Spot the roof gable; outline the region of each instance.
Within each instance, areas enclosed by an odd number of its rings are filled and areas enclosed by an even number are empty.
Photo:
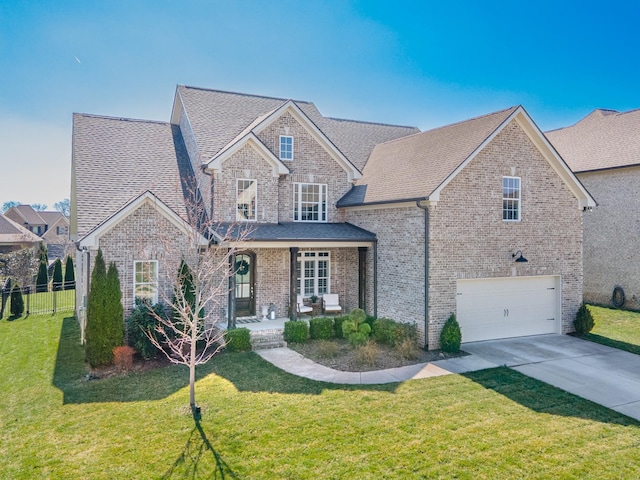
[[[324,149],[342,168],[346,173],[349,182],[361,178],[361,173],[342,153],[333,143],[298,106],[294,101],[288,100],[278,107],[256,118],[238,135],[206,163],[206,170],[218,170],[222,167],[222,163],[241,148],[248,143],[255,148],[265,159],[271,163],[274,169],[274,175],[289,173],[289,169],[258,139],[258,135],[284,114],[289,113]]]
[[[192,227],[179,215],[165,203],[150,191],[147,191],[133,198],[105,220],[94,228],[79,240],[79,246],[84,247],[97,248],[99,245],[99,239],[115,227],[144,204],[150,204],[162,215],[178,228],[186,234],[190,233]],[[207,245],[208,241],[200,234],[200,245]]]
[[[244,147],[248,145],[255,149],[259,155],[267,161],[272,167],[273,177],[290,173],[290,169],[272,153],[259,139],[252,131],[245,134],[240,138],[229,144],[220,152],[211,159],[205,166],[205,171],[211,172],[220,171],[223,167],[223,163]]]
[[[574,172],[582,172],[640,165],[640,109],[624,112],[618,112],[613,110],[597,109],[572,126],[546,132],[546,136]]]
[[[185,189],[181,183],[192,171],[178,127],[163,122],[107,117],[74,113],[73,122],[71,214],[72,234],[82,237],[116,212],[134,196],[150,190],[181,217],[188,219],[185,203]]]
[[[518,106],[462,122],[392,141],[375,147],[363,173],[363,178],[357,185],[366,187],[350,193],[341,202],[342,206],[355,206],[354,201],[362,200],[359,205],[413,201],[438,201],[440,193],[467,164],[512,121],[517,122],[578,199],[581,207],[595,207],[595,202],[546,139],[522,107]]]

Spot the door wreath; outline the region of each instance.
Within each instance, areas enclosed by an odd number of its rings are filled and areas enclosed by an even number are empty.
[[[238,260],[240,261],[236,261],[235,266],[236,273],[240,275],[246,275],[249,271],[249,263],[245,260]]]

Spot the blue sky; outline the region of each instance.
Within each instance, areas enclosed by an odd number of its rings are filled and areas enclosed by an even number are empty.
[[[71,119],[74,112],[169,121],[175,84],[186,85],[313,101],[325,116],[416,126],[424,130],[522,103],[543,131],[573,124],[596,107],[624,111],[640,107],[640,2],[484,1],[275,1],[161,1],[23,1],[1,0],[0,9],[0,204],[9,200],[50,205],[69,196],[71,156]]]

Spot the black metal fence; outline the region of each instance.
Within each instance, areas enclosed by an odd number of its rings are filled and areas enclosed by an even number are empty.
[[[50,314],[66,311],[75,311],[75,282],[69,282],[54,286],[50,283],[44,291],[43,286],[31,285],[21,289],[24,310],[23,315]],[[0,288],[0,295],[1,299],[0,308],[0,319],[11,317],[11,293],[12,289],[11,280],[8,279]]]

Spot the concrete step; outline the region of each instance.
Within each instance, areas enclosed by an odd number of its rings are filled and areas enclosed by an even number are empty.
[[[288,345],[284,340],[282,331],[278,330],[263,330],[259,331],[252,331],[250,334],[250,339],[253,350],[258,350],[276,348],[285,347]]]

